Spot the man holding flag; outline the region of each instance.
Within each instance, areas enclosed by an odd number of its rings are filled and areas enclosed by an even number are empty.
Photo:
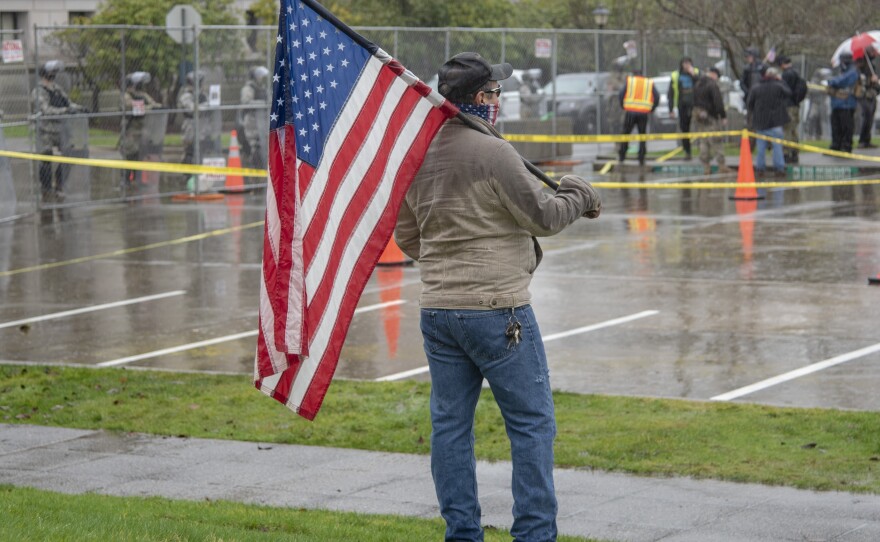
[[[314,419],[326,393],[360,295],[401,214],[397,232],[402,248],[423,266],[422,326],[432,377],[432,468],[449,539],[482,540],[473,455],[473,414],[483,377],[488,378],[503,412],[511,439],[514,468],[515,523],[511,531],[518,541],[556,539],[556,503],[552,479],[555,420],[542,339],[529,304],[528,284],[542,254],[534,236],[555,234],[581,216],[598,217],[601,201],[590,184],[575,176],[564,176],[555,194],[545,191],[520,157],[487,121],[497,118],[500,84],[511,72],[510,65],[492,66],[473,52],[449,62],[440,72],[441,94],[430,89],[385,52],[350,29],[314,0],[282,0],[273,73],[273,98],[270,119],[269,166],[258,336],[254,379],[255,387],[307,419]],[[454,102],[477,116],[460,113]]]
[[[513,71],[509,64],[491,65],[477,53],[460,53],[439,68],[439,92],[463,111],[464,118],[450,120],[441,128],[402,204],[394,237],[402,250],[420,264],[423,288],[421,295],[421,328],[432,381],[430,406],[432,422],[431,453],[432,473],[442,515],[447,525],[446,540],[483,541],[474,452],[474,414],[484,378],[488,381],[503,416],[510,441],[513,470],[514,522],[510,532],[517,542],[555,540],[557,505],[553,481],[553,448],[556,426],[547,362],[538,325],[530,305],[529,283],[542,255],[535,236],[554,235],[582,216],[597,218],[601,208],[599,196],[589,183],[576,176],[563,176],[555,193],[546,190],[524,165],[520,156],[494,129],[502,83]]]

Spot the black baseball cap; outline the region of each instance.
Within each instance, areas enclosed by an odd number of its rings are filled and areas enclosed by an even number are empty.
[[[491,64],[476,52],[463,52],[455,56],[442,65],[438,72],[438,91],[445,97],[463,97],[477,92],[489,81],[502,81],[512,76],[513,68],[509,63]]]

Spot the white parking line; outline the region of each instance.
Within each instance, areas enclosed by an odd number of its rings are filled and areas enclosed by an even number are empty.
[[[711,398],[712,401],[728,401],[734,399],[807,375],[838,365],[875,353],[880,351],[880,343],[844,354],[795,370],[732,391],[721,395],[716,396]]]
[[[623,317],[567,331],[549,335],[543,338],[544,343],[551,341],[600,329],[618,325],[639,319],[658,314],[658,310],[646,310],[646,311]]]
[[[65,317],[134,304],[166,298],[185,294],[187,291],[180,290],[120,301],[86,307],[18,320],[4,323],[0,323],[0,329]]]
[[[231,341],[257,336],[259,330],[252,330],[207,340],[182,345],[137,355],[121,358],[114,360],[98,363],[97,367],[105,367],[116,366],[175,353]],[[396,300],[392,301],[363,307],[355,309],[354,313],[357,314],[376,310],[405,303],[405,300]]]
[[[635,314],[598,323],[550,335],[542,338],[544,343],[563,338],[625,323],[635,320],[658,314],[658,310],[647,310]],[[379,378],[375,380],[376,382],[393,381],[400,380],[428,372],[430,367],[424,366],[418,368],[409,370]]]

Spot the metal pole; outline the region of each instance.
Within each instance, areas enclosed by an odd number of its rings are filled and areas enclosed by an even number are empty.
[[[598,95],[597,106],[597,114],[596,135],[600,134],[602,131],[602,103],[604,99],[603,89],[599,87],[599,80],[598,73],[602,71],[602,67],[604,63],[604,56],[602,35],[602,28],[601,26],[598,35],[597,33],[598,43],[597,56],[598,60],[597,65],[597,76],[596,80],[597,84],[596,90]]]
[[[122,112],[120,140],[124,139],[126,127],[126,123],[124,122],[125,114],[125,100],[124,96],[126,91],[125,84],[126,69],[125,54],[125,29],[120,29],[120,49],[121,53],[120,72],[120,109]]]
[[[506,33],[505,29],[502,29],[501,36],[501,58],[500,62],[504,63],[505,61],[506,63]]]
[[[451,43],[450,44],[451,38],[451,32],[448,27],[445,32],[445,42],[444,61],[451,57],[450,53]]]
[[[594,42],[595,64],[595,71],[597,75],[600,69],[601,55],[600,49],[601,45],[600,33],[598,31],[594,31]],[[598,133],[600,124],[599,115],[599,103],[601,100],[601,95],[596,103],[597,115],[597,120],[596,133]],[[596,145],[597,157],[601,150],[601,144],[597,142]],[[598,80],[598,75],[597,76],[597,82]]]
[[[36,201],[36,207],[38,210],[42,208],[42,199],[36,189],[36,184],[40,182],[39,175],[39,166],[32,161],[29,161],[32,180],[36,179],[36,183],[31,182],[31,192],[33,200]],[[35,95],[39,90],[40,80],[39,76],[38,27],[34,23],[34,87]],[[39,132],[40,117],[36,114],[40,111],[37,110],[35,100],[29,100],[32,113],[35,119],[32,141],[32,150],[35,154],[37,150],[37,140]]]
[[[547,107],[548,113],[551,113],[551,132],[554,136],[558,135],[557,118],[557,90],[558,82],[557,78],[558,74],[558,40],[559,36],[558,32],[554,31],[552,41],[551,77],[552,84],[552,96],[551,107]],[[551,153],[554,158],[557,153],[557,144],[554,142],[551,147]]]
[[[195,26],[193,26],[193,35],[194,75],[194,120],[194,131],[195,135],[194,144],[194,160],[195,164],[201,164],[200,149],[200,141],[201,137],[200,128],[200,109],[201,83],[199,75],[200,71],[199,44]],[[195,185],[197,195],[199,192],[199,184],[197,179]]]

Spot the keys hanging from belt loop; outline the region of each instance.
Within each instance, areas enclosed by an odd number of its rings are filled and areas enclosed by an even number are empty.
[[[515,314],[515,308],[511,307],[511,315],[509,318],[505,333],[505,335],[508,339],[508,349],[511,349],[521,342],[521,329],[522,327]]]

